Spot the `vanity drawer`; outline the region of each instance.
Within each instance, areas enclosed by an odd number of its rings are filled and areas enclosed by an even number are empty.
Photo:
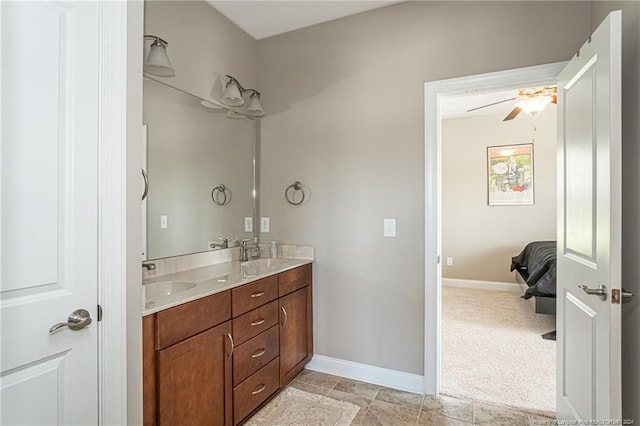
[[[233,289],[231,298],[232,306],[232,316],[236,317],[273,300],[278,297],[278,277],[275,275]]]
[[[261,333],[279,322],[278,300],[274,301],[255,309],[239,317],[233,319],[233,337],[236,345],[240,345],[255,336]]]
[[[276,358],[265,366],[238,386],[234,388],[233,392],[234,402],[234,424],[238,424],[279,388],[279,358]]]
[[[236,386],[261,368],[273,359],[279,355],[279,328],[277,325],[272,327],[263,333],[236,347],[233,353],[233,385]]]
[[[290,270],[284,272],[279,275],[279,297],[293,292],[303,287],[311,285],[312,269],[311,263],[303,266]]]
[[[156,349],[161,349],[190,337],[230,319],[231,315],[230,303],[231,295],[230,291],[225,291],[177,306],[157,313],[156,322]]]

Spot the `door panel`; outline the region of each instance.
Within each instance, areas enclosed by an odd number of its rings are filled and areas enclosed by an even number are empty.
[[[571,253],[591,264],[592,267],[596,267],[595,244],[596,240],[595,231],[597,214],[595,203],[595,178],[594,161],[596,156],[595,149],[596,145],[592,106],[594,105],[595,94],[594,61],[590,61],[564,88],[565,126],[566,176],[565,218],[565,253]]]
[[[595,384],[594,364],[595,332],[596,312],[570,293],[569,292],[564,300],[565,324],[565,338],[563,343],[565,372],[566,382],[564,386],[566,397],[573,405],[581,418],[588,419],[596,418],[592,397]]]
[[[1,199],[1,264],[0,303],[2,352],[0,381],[2,409],[0,423],[65,424],[95,424],[97,420],[97,361],[98,335],[96,321],[97,289],[97,187],[99,8],[99,2],[4,2],[0,3],[2,120]],[[65,322],[71,313],[80,308],[88,309],[95,322],[82,330],[72,331],[67,328],[50,335],[49,328],[56,323]]]
[[[557,309],[558,369],[557,418],[584,421],[621,419],[621,387],[620,346],[621,342],[620,305],[611,303],[611,289],[621,287],[621,90],[621,15],[619,11],[609,15],[560,74],[558,82],[558,151],[559,167]],[[605,299],[582,290],[580,284],[595,291],[601,284],[606,286]]]

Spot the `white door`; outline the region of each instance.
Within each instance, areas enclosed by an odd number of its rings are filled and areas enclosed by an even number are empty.
[[[98,206],[98,122],[99,20],[100,4],[96,2],[4,2],[0,3],[1,41],[1,227],[1,261],[0,308],[1,328],[0,423],[4,425],[22,424],[47,425],[96,424],[98,420],[97,240]],[[77,309],[86,309],[94,322],[75,332],[66,326],[50,334],[50,326],[65,321]]]
[[[621,306],[611,294],[621,287],[621,13],[617,11],[610,14],[560,74],[558,84],[558,130],[559,152],[557,322],[558,373],[557,414],[559,419],[591,420],[621,419]],[[595,294],[589,294],[578,286],[594,290],[605,285],[602,298]]]

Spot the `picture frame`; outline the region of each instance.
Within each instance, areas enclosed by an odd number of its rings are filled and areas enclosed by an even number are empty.
[[[534,164],[533,143],[508,145],[487,147],[487,164],[488,206],[534,205]]]

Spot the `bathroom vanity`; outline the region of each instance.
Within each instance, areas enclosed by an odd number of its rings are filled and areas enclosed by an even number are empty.
[[[312,261],[308,259],[260,259],[247,262],[232,261],[148,280],[143,324],[144,425],[238,425],[300,373],[311,358],[313,351],[312,320]],[[198,282],[194,287],[187,287],[187,282]]]

